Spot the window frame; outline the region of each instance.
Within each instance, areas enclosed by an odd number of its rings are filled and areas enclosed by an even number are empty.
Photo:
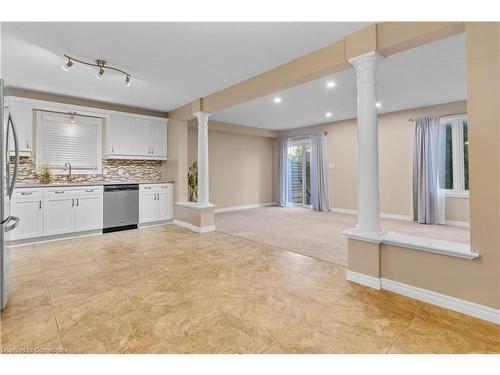
[[[460,198],[469,198],[469,190],[465,190],[465,171],[464,148],[463,120],[467,121],[467,125],[468,127],[467,114],[461,114],[459,115],[440,117],[440,126],[443,127],[451,123],[452,139],[452,159],[453,181],[453,189],[440,189],[444,192],[445,197]]]
[[[102,162],[103,152],[102,154],[103,129],[105,118],[84,114],[77,113],[77,117],[87,117],[96,120],[97,132],[97,144],[96,167],[95,169],[91,168],[72,168],[72,174],[84,175],[101,174],[103,169]],[[42,138],[40,134],[41,129],[38,125],[38,114],[43,115],[43,113],[51,113],[57,115],[70,115],[66,112],[60,112],[52,110],[42,109],[36,109],[35,116],[34,115],[35,122],[34,126],[35,132],[35,143],[36,147],[35,154],[36,154],[35,161],[36,169],[39,170],[45,163],[41,162],[41,146]],[[68,173],[68,171],[58,167],[52,166],[52,173],[55,175],[63,175]]]

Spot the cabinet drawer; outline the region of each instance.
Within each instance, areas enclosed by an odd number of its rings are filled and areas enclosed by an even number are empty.
[[[23,189],[18,189],[14,190],[13,197],[14,200],[31,199],[38,198],[42,198],[43,196],[43,189],[39,188],[21,188]]]
[[[76,193],[78,196],[97,195],[102,194],[103,192],[103,187],[101,186],[85,186],[76,191]]]
[[[173,188],[173,184],[171,183],[160,183],[156,184],[140,184],[139,188],[141,192],[158,192]]]

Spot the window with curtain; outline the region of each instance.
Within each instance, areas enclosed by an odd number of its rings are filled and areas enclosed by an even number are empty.
[[[61,172],[65,163],[70,162],[75,173],[85,174],[89,174],[93,172],[101,173],[102,143],[102,119],[98,118],[72,115],[68,114],[38,111],[36,118],[36,161],[37,167],[44,165],[48,165],[52,167],[55,173]]]
[[[461,116],[446,117],[440,118],[440,125],[445,127],[446,145],[445,171],[444,186],[440,187],[445,190],[446,196],[468,197],[469,191],[469,174],[468,151],[468,125],[466,115],[459,115]]]

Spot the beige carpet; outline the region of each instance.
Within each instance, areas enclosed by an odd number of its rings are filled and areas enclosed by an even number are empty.
[[[302,254],[314,257],[345,266],[347,265],[347,240],[342,231],[353,227],[356,223],[356,215],[330,213],[323,213],[301,208],[264,207],[216,214],[216,226],[217,230],[279,247]],[[469,243],[469,229],[440,225],[424,225],[397,220],[382,220],[381,225],[386,230],[411,235],[420,236],[463,243]]]

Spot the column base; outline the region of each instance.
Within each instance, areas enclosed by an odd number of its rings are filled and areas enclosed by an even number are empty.
[[[200,204],[196,202],[177,202],[175,208],[175,218],[173,222],[175,224],[189,229],[195,232],[202,233],[210,232],[215,230],[215,210],[216,206],[210,203]]]

